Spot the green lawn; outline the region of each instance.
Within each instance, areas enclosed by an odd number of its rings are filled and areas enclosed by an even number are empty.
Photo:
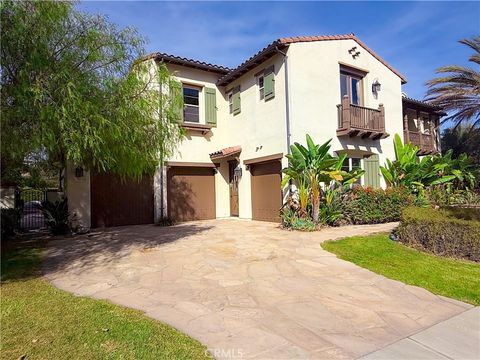
[[[349,261],[374,272],[399,281],[424,288],[434,293],[466,302],[476,305],[480,305],[480,264],[464,261],[439,257],[412,249],[391,240],[384,234],[365,237],[353,237],[322,243],[324,249],[335,254],[340,258]]]
[[[101,301],[83,297],[77,297],[55,288],[38,275],[41,262],[41,249],[32,247],[9,251],[2,259],[1,310],[1,341],[0,358],[5,359],[197,359],[211,359],[203,345],[171,327],[148,318],[137,311],[114,305],[106,301]]]

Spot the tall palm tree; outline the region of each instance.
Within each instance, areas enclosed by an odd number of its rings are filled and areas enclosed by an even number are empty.
[[[446,111],[452,114],[442,121],[452,120],[456,127],[462,123],[471,122],[471,128],[480,125],[480,73],[477,68],[480,64],[480,36],[475,36],[471,39],[465,39],[458,41],[475,51],[468,60],[474,64],[474,68],[452,65],[437,68],[436,73],[445,75],[431,80],[426,83],[429,88],[427,94],[427,100],[436,105],[440,106]]]

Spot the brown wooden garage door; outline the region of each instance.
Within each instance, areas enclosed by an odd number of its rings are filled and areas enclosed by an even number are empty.
[[[92,176],[91,181],[91,217],[92,227],[107,227],[128,225],[147,224],[154,222],[154,205],[153,178],[150,176],[144,176],[141,180],[127,179],[122,181],[119,177],[112,174],[97,174]]]
[[[264,163],[250,165],[251,169],[252,213],[252,218],[255,220],[276,222],[280,222],[279,212],[282,205],[281,176],[281,161],[273,161]]]
[[[215,199],[215,182],[214,171],[212,168],[194,167],[171,167],[168,171],[168,190],[167,192],[169,216],[176,221],[184,221],[214,219],[216,218]]]

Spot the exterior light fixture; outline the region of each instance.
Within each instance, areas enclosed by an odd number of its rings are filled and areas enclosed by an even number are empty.
[[[242,170],[241,166],[237,166],[234,170],[234,178],[238,180],[239,179],[242,177]]]
[[[83,167],[76,167],[75,170],[75,177],[80,178],[84,176],[84,171]]]
[[[377,80],[379,79],[375,79],[372,85],[372,91],[374,94],[378,94],[378,91],[379,93],[381,89],[381,85],[379,81]]]

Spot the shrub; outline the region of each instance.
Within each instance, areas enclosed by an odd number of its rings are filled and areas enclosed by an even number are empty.
[[[15,231],[18,227],[18,223],[20,218],[20,214],[17,209],[9,208],[1,208],[1,239],[7,239],[15,233]]]
[[[303,231],[313,231],[317,229],[317,224],[306,214],[299,211],[300,207],[299,203],[294,198],[289,197],[286,202],[283,206],[280,212],[282,221],[282,227],[287,229]],[[305,214],[302,216],[298,215],[300,214]]]
[[[52,234],[57,235],[66,234],[70,232],[70,224],[68,208],[68,203],[67,198],[62,199],[62,200],[54,202],[46,201],[42,202],[42,212],[45,219],[46,224],[52,233]]]
[[[400,220],[402,210],[406,207],[418,203],[417,198],[411,194],[410,190],[402,187],[398,188],[377,189],[358,187],[348,190],[339,196],[337,203],[337,209],[342,215],[335,221],[335,225],[352,224],[371,224],[388,222]]]
[[[471,190],[463,190],[449,191],[448,187],[444,186],[435,186],[427,189],[425,193],[426,197],[432,205],[442,206],[457,205],[476,206],[480,205],[480,194],[477,193]]]
[[[409,207],[403,211],[401,222],[398,228],[397,233],[401,242],[408,246],[433,253],[437,255],[460,258],[480,262],[480,209],[470,208],[444,208],[440,209]]]

